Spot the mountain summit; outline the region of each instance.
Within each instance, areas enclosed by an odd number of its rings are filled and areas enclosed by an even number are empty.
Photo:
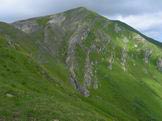
[[[11,24],[0,23],[0,52],[1,56],[0,61],[0,83],[1,87],[0,94],[0,120],[40,120],[81,121],[161,121],[162,119],[161,113],[162,109],[162,44],[142,34],[126,24],[119,21],[109,20],[102,16],[83,7],[79,7],[62,13],[18,21]]]

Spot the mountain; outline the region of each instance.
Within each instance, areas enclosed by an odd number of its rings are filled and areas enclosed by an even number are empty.
[[[162,121],[161,113],[162,109],[162,44],[142,34],[126,24],[119,21],[110,20],[102,16],[83,7],[79,7],[62,13],[18,21],[11,24],[0,22],[0,97],[0,120],[5,121],[38,121],[44,121],[48,120],[61,121]]]

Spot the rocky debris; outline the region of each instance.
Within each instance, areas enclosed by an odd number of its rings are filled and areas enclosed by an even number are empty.
[[[6,40],[7,40],[9,46],[15,48],[16,48],[15,45],[15,43],[10,37],[6,36]]]
[[[7,93],[6,96],[10,98],[14,97],[14,95],[9,93]]]
[[[15,48],[19,48],[21,46],[19,44],[15,42],[12,38],[6,35],[5,37],[7,41],[7,43],[10,47]]]
[[[149,63],[149,58],[151,57],[152,51],[151,49],[146,49],[144,53],[144,61],[145,63]]]
[[[98,89],[98,82],[96,76],[96,69],[93,73],[94,68],[92,67],[95,65],[94,62],[91,62],[89,56],[90,52],[94,50],[94,45],[92,45],[88,51],[85,63],[85,67],[84,80],[84,86],[88,88],[92,86],[94,90],[95,89]]]
[[[98,89],[99,85],[97,80],[94,80],[93,83],[93,89]]]
[[[74,70],[76,66],[75,57],[75,53],[76,45],[79,44],[82,39],[87,37],[89,30],[90,29],[86,26],[79,26],[77,31],[73,34],[69,41],[68,47],[68,51],[67,56],[66,63],[68,66],[70,74],[71,74],[70,81],[79,92],[86,97],[90,95],[88,90],[85,86],[84,84],[83,86],[78,82],[80,81],[76,80],[76,75]]]
[[[126,65],[127,53],[126,49],[124,47],[121,51],[121,63],[123,67],[123,70],[126,71],[126,66],[125,68]]]
[[[124,37],[123,41],[126,45],[129,41],[130,40],[126,37]]]
[[[91,95],[90,94],[88,90],[85,86],[83,86],[80,84],[79,83],[71,74],[70,80],[71,84],[75,87],[76,90],[80,92],[83,96],[87,97]]]
[[[97,30],[97,34],[96,37],[97,35],[97,40],[95,41],[99,42],[102,41],[102,43],[105,47],[105,45],[110,43],[111,41],[111,37],[103,31],[99,30]]]
[[[29,21],[25,21],[17,22],[13,23],[14,26],[19,29],[23,31],[24,32],[30,34],[28,33],[32,33],[36,31],[40,28],[38,24],[35,20],[27,20]]]
[[[116,22],[115,27],[114,29],[116,33],[119,33],[122,29]]]
[[[90,51],[95,51],[97,47],[96,46],[95,44],[92,44],[90,48],[92,50]]]
[[[74,76],[72,74],[70,77],[70,82],[75,88],[76,89],[78,90],[79,89],[79,85],[77,81],[76,81]]]
[[[148,72],[147,68],[144,68],[143,70],[145,74],[148,74]]]
[[[140,35],[135,33],[135,35],[134,33],[132,39],[136,40],[138,44],[139,43],[143,43],[147,40]]]
[[[75,60],[75,51],[76,45],[80,43],[80,42],[83,37],[86,38],[87,34],[88,34],[89,28],[85,26],[81,27],[82,28],[79,27],[78,29],[72,36],[69,41],[68,48],[68,50],[66,62],[69,67],[71,67],[73,63]]]
[[[96,74],[97,76],[97,72],[98,71],[94,70],[93,83],[93,89],[98,89],[99,85],[97,78]]]
[[[38,40],[39,43],[38,44],[40,48],[40,49],[42,52],[40,53],[45,52],[58,59],[60,58],[60,52],[62,55],[62,45],[65,44],[65,31],[61,28],[63,27],[59,27],[59,25],[55,24],[47,24],[42,30],[42,31],[44,35],[42,39],[43,40]]]
[[[13,40],[8,39],[8,42],[9,46],[13,47],[12,46],[14,47],[12,41]]]
[[[158,70],[162,72],[162,58],[160,58],[162,57],[158,58],[157,62],[157,66]]]
[[[57,119],[53,119],[53,121],[60,121]]]
[[[50,26],[46,26],[44,29],[44,43],[48,43],[49,37],[48,31],[49,27]]]
[[[85,61],[86,61],[85,66],[85,70],[84,81],[83,86],[77,79],[76,81],[76,77],[74,69],[75,69],[77,64],[75,60],[75,53],[76,45],[79,44],[82,48],[81,44],[82,42],[82,41],[86,39],[89,33],[90,29],[91,28],[92,28],[95,23],[95,22],[98,18],[96,17],[90,24],[84,23],[78,25],[77,29],[78,30],[74,32],[69,41],[68,45],[68,49],[67,54],[66,63],[68,66],[70,74],[73,76],[73,81],[71,81],[76,88],[80,93],[86,97],[90,95],[89,90],[88,92],[88,87],[93,86],[92,83],[93,70],[92,67],[93,66],[91,62],[90,63],[89,55],[90,51],[92,51],[96,49],[96,45],[92,44],[92,46],[88,49],[83,47],[86,51],[88,51],[87,57]],[[97,80],[95,83],[94,81],[95,88],[98,88]],[[108,38],[103,39],[106,41],[109,41]]]
[[[139,46],[136,44],[133,46],[136,48]]]
[[[58,14],[50,16],[50,21],[49,19],[48,24],[56,24],[60,26],[61,26],[62,22],[65,22],[63,21],[67,18],[62,14]]]
[[[109,60],[108,58],[108,67],[111,71],[112,70],[112,66],[114,62],[115,54],[112,50]]]
[[[84,86],[80,86],[78,90],[83,96],[88,97],[90,96],[90,93],[88,89]]]
[[[90,63],[89,53],[91,52],[88,51],[85,64],[85,68],[84,81],[84,86],[89,87],[90,87],[92,83],[92,79],[93,75],[91,61]]]
[[[104,29],[109,27],[113,22],[111,20],[107,19],[106,21],[102,23],[102,26]]]

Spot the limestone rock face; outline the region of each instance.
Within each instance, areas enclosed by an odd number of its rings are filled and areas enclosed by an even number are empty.
[[[92,71],[92,66],[90,62],[89,53],[88,51],[86,59],[85,62],[86,60],[85,65],[85,69],[84,80],[84,84],[86,87],[90,87],[92,83],[93,72]]]
[[[144,61],[145,63],[149,63],[149,58],[151,57],[152,51],[153,50],[147,49],[146,48],[144,55]]]
[[[137,42],[138,43],[143,43],[147,40],[141,36],[142,35],[136,34],[134,35],[133,36],[133,40],[134,38]]]
[[[123,30],[122,29],[118,24],[117,24],[115,24],[115,32],[118,33]]]
[[[121,51],[121,63],[123,67],[123,70],[126,71],[126,62],[127,56],[127,52],[125,48],[124,47]]]
[[[68,47],[68,51],[67,55],[66,62],[68,66],[70,75],[72,75],[71,80],[70,78],[71,82],[78,91],[86,97],[89,96],[89,92],[86,86],[85,85],[81,85],[79,81],[77,79],[76,81],[76,76],[75,72],[76,64],[75,53],[76,45],[79,44],[82,39],[86,38],[87,35],[89,30],[86,26],[81,26],[83,27],[79,27],[77,31],[73,34],[69,41]],[[86,75],[86,81],[87,83],[85,84],[88,84],[89,78],[88,76],[88,79]],[[88,59],[87,61],[89,61]]]
[[[17,28],[21,30],[26,33],[28,33],[28,34],[36,31],[39,30],[40,26],[38,24],[35,20],[30,20],[26,21],[22,21],[21,23],[19,22],[15,22],[13,25]]]
[[[65,16],[61,14],[62,15],[54,15],[50,16],[50,20],[47,22],[50,24],[58,24],[60,26],[62,23],[66,18]]]
[[[115,55],[112,51],[110,58],[108,60],[108,67],[111,71],[112,70],[112,66],[114,62],[114,59]]]
[[[71,74],[70,80],[71,84],[75,87],[76,90],[80,92],[83,96],[87,97],[90,96],[90,92],[89,91],[85,86],[80,84],[78,81],[79,80],[76,80]]]
[[[157,68],[160,69],[158,70],[162,72],[162,58],[158,58],[157,63]]]

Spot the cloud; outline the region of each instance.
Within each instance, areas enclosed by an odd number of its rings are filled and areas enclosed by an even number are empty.
[[[153,13],[140,14],[136,15],[130,15],[126,16],[118,15],[110,17],[110,18],[115,20],[119,20],[126,23],[131,26],[140,31],[148,36],[152,37],[159,40],[161,39],[162,29],[162,10],[161,12]]]
[[[29,2],[22,0],[0,0],[0,4],[1,2],[0,7],[0,15],[3,14],[16,13],[21,14],[19,13],[24,14],[26,14],[31,12],[35,12],[31,9],[28,8],[30,8],[29,5],[30,2]]]
[[[159,13],[154,13],[144,14],[134,15],[124,16],[120,15],[112,17],[114,19],[120,20],[136,28],[137,29],[144,31],[150,29],[154,29],[162,25],[162,12],[157,12]]]
[[[79,6],[84,6],[100,13],[104,15],[115,15],[113,14],[129,15],[150,12],[156,12],[162,10],[161,5],[162,5],[162,1],[160,0],[156,0],[156,2],[153,0],[116,0],[118,1],[114,0],[0,0],[0,19],[4,12],[10,14],[10,16],[15,17],[15,15],[26,17],[26,16],[30,16],[43,14],[48,14],[59,12],[68,9],[73,8]],[[12,21],[14,20],[9,20]]]

